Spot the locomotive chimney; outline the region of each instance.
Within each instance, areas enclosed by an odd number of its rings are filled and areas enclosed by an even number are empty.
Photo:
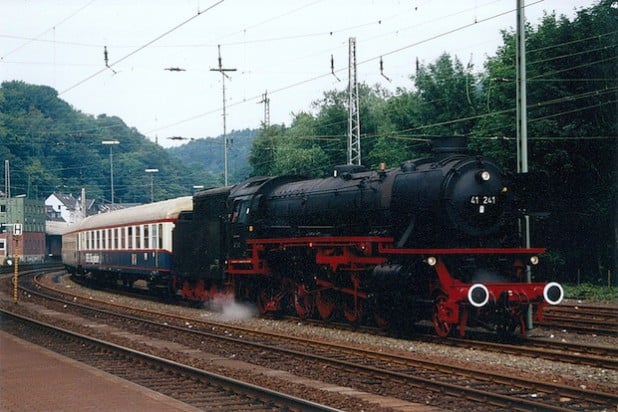
[[[468,153],[467,144],[467,136],[450,136],[448,137],[437,137],[432,139],[432,152],[439,157],[445,157],[449,155],[456,154],[463,154]]]

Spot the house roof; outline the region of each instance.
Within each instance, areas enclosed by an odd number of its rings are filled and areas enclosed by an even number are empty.
[[[76,199],[74,198],[72,194],[67,194],[55,192],[50,196],[55,196],[67,209],[71,210],[75,210],[78,203]]]

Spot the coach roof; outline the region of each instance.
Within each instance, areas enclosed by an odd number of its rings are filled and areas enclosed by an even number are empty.
[[[101,228],[115,226],[122,226],[134,224],[141,224],[160,221],[173,220],[177,219],[181,211],[193,211],[192,196],[187,196],[158,202],[141,205],[133,207],[95,215],[89,217],[74,226],[72,230],[81,230]]]

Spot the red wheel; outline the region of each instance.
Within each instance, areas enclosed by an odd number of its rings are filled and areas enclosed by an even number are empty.
[[[315,302],[317,309],[321,319],[326,320],[330,320],[333,316],[334,312],[337,302],[336,293],[331,290],[321,290],[317,292]]]
[[[256,302],[259,311],[261,315],[267,314],[268,310],[267,306],[270,299],[269,299],[267,294],[266,291],[262,291],[258,294]]]
[[[381,329],[388,329],[390,325],[390,321],[383,317],[378,314],[374,314],[374,320],[377,326]]]
[[[432,322],[435,330],[438,336],[442,337],[446,337],[450,334],[452,329],[452,325],[446,321],[440,320],[446,317],[447,308],[445,304],[448,299],[445,295],[439,295],[435,300],[434,304],[434,308],[432,318]]]
[[[371,313],[374,321],[377,326],[382,329],[389,329],[395,322],[394,315],[398,311],[393,308],[401,305],[395,302],[395,299],[389,296],[381,296],[377,295],[379,296],[373,300],[373,304],[371,308]]]
[[[343,299],[343,313],[346,320],[351,323],[355,324],[360,323],[364,314],[364,303],[363,299],[350,295],[346,295]]]
[[[390,325],[390,317],[385,314],[380,310],[376,310],[373,315],[374,320],[377,326],[382,329],[387,329]]]
[[[305,319],[312,315],[315,305],[314,296],[309,292],[304,284],[298,284],[295,289],[294,294],[294,306],[297,314],[301,319]]]

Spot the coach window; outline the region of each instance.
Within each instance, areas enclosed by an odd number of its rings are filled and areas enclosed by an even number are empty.
[[[123,227],[121,228],[120,229],[120,248],[124,250],[126,247],[126,229],[127,228]]]
[[[150,225],[146,224],[148,225],[144,225],[143,230],[144,248],[147,249],[149,248],[150,241],[149,234],[150,233],[149,229]]]
[[[162,240],[163,232],[163,224],[159,224],[158,227],[157,233],[158,239],[158,248],[161,249],[163,248],[163,238]]]
[[[136,249],[140,249],[141,247],[141,239],[142,239],[141,235],[142,235],[141,231],[142,227],[143,226],[139,225],[135,227],[135,247]]]
[[[100,230],[95,230],[94,233],[94,249],[96,250],[100,249]]]
[[[133,247],[133,228],[134,227],[130,226],[128,227],[127,228],[127,249],[132,249]]]
[[[158,240],[157,229],[157,224],[153,224],[152,223],[150,232],[151,234],[151,238],[150,242],[151,248],[155,249],[158,247],[157,244]]]
[[[118,228],[114,228],[113,231],[113,247],[114,249],[118,249],[119,247]]]

